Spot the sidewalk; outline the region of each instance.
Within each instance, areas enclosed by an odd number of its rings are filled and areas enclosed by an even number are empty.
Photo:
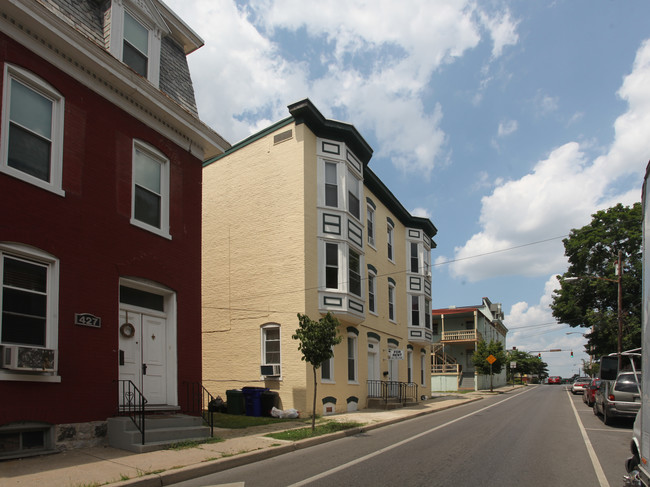
[[[239,430],[215,429],[214,436],[225,440],[220,442],[203,444],[183,450],[164,450],[138,454],[106,446],[72,450],[50,455],[0,462],[0,484],[4,487],[29,487],[33,486],[62,487],[92,487],[106,485],[113,487],[137,486],[142,487],[156,487],[195,478],[296,450],[418,416],[476,401],[489,392],[481,391],[476,393],[462,394],[441,394],[415,406],[388,411],[380,410],[365,410],[328,416],[329,420],[362,422],[362,427],[295,442],[283,441],[263,436],[271,432],[306,426],[304,422],[274,424]],[[497,389],[494,394],[508,392],[519,386]]]

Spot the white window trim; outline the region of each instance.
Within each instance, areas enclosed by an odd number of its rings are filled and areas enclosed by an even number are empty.
[[[0,369],[0,380],[15,381],[46,382],[61,382],[61,378],[58,374],[58,363],[59,293],[59,260],[50,254],[40,250],[23,244],[7,243],[0,243],[0,258],[6,254],[34,261],[48,266],[47,295],[47,319],[45,348],[56,350],[54,368],[56,372],[52,374],[34,373],[21,373],[8,370]],[[3,259],[0,259],[0,271],[2,268]]]
[[[135,19],[141,23],[149,31],[148,54],[147,78],[155,87],[159,86],[160,71],[161,31],[152,20],[147,18],[135,8],[129,0],[112,0],[111,5],[111,23],[109,45],[109,51],[122,62],[123,54],[124,26],[124,15],[125,9]]]
[[[334,384],[335,382],[335,371],[334,364],[335,366],[334,356],[333,356],[328,359],[329,363],[330,371],[330,378],[327,379],[323,378],[322,373],[323,370],[321,365],[321,370],[320,379],[321,383],[328,384]]]
[[[374,297],[374,309],[370,309],[370,298],[369,296],[371,289],[370,279],[368,279],[368,312],[373,315],[378,316],[378,305],[377,282],[377,277],[375,273],[371,271],[368,271],[368,275],[373,277],[372,286],[372,290]]]
[[[347,293],[360,299],[362,299],[365,294],[365,288],[363,276],[362,271],[365,263],[363,254],[357,250],[347,246],[347,250],[348,252],[346,264],[345,266],[347,271]],[[351,288],[350,273],[351,269],[350,262],[350,252],[354,252],[358,255],[359,261],[359,268],[358,270],[360,286],[360,294],[352,293]]]
[[[319,206],[332,210],[341,210],[343,201],[342,190],[343,179],[341,174],[340,165],[337,161],[326,159],[319,159],[319,180],[322,182],[318,186]],[[334,165],[336,172],[336,184],[337,206],[330,206],[326,204],[326,195],[327,175],[326,168],[328,164]]]
[[[426,369],[427,365],[426,358],[427,356],[425,352],[421,352],[420,357],[420,380],[421,384],[419,384],[423,387],[426,387]]]
[[[336,291],[342,291],[342,273],[346,271],[343,265],[343,258],[341,249],[341,245],[339,242],[327,240],[322,240],[322,252],[323,252],[321,261],[322,263],[320,271],[322,274],[321,288],[325,290]],[[337,288],[327,287],[327,245],[330,244],[336,246],[337,250]]]
[[[61,196],[65,196],[62,186],[63,152],[64,124],[64,97],[51,85],[32,73],[9,63],[4,64],[2,118],[0,143],[3,147],[0,171],[21,180]],[[12,79],[17,80],[29,88],[52,101],[52,106],[50,168],[50,181],[45,181],[8,166],[10,99],[10,88]]]
[[[372,248],[376,250],[375,241],[376,243],[376,220],[375,218],[376,214],[375,209],[371,206],[367,204],[367,212],[366,221],[372,220],[372,233],[367,229],[368,239],[368,245]]]
[[[354,357],[353,355],[354,361],[354,378],[352,381],[348,376],[347,384],[359,384],[359,375],[358,371],[359,361],[358,346],[359,342],[358,337],[355,333],[348,333],[347,338],[349,339],[353,339],[354,343],[354,349],[353,347]],[[349,347],[348,345],[347,357],[348,362],[350,358],[349,353]],[[348,371],[349,364],[346,364],[348,367],[346,367],[346,372],[350,372]]]
[[[414,379],[413,355],[413,350],[407,350],[407,383],[414,383],[413,379]],[[409,378],[409,374],[410,376],[410,381]]]
[[[387,222],[387,257],[390,262],[395,263],[395,231],[394,226]],[[388,246],[390,245],[392,255],[388,255]]]
[[[409,318],[409,325],[415,327],[422,327],[421,323],[423,315],[422,311],[423,307],[422,305],[423,297],[415,294],[408,294]],[[413,302],[413,298],[417,298],[418,308],[418,316],[419,320],[418,323],[413,323],[413,310],[412,306]]]
[[[132,168],[131,195],[131,217],[130,221],[133,225],[146,230],[163,237],[171,240],[169,217],[170,209],[170,175],[171,167],[169,159],[161,152],[156,149],[152,146],[140,140],[134,139],[133,143],[131,164]],[[150,225],[135,218],[135,154],[136,148],[144,152],[161,163],[161,228]]]
[[[389,281],[388,286],[389,290],[387,303],[388,305],[388,317],[389,321],[393,323],[397,323],[396,317],[397,315],[396,304],[395,299],[396,301],[396,285]],[[393,317],[390,316],[391,293],[389,292],[392,288],[392,297],[393,313]]]
[[[281,329],[281,325],[276,323],[266,323],[260,327],[260,334],[261,350],[260,365],[281,365],[282,359],[282,339],[281,341],[282,334]],[[270,329],[278,329],[278,339],[280,347],[279,353],[280,355],[280,361],[277,363],[266,363],[266,331]]]
[[[352,169],[348,165],[347,172],[345,175],[346,179],[345,184],[346,190],[345,194],[346,202],[346,211],[353,219],[361,223],[362,213],[362,203],[361,199],[362,195],[361,185],[361,181],[355,174]],[[352,214],[350,210],[350,197],[349,193],[352,193],[357,199],[359,210],[359,214],[357,215]]]

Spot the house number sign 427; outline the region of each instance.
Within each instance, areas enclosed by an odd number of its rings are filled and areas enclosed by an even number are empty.
[[[77,325],[86,326],[96,328],[101,328],[101,318],[93,315],[89,313],[76,313],[74,323]]]

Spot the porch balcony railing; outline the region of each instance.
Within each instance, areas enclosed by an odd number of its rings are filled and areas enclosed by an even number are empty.
[[[431,370],[431,374],[459,374],[459,363],[454,363],[452,364],[433,364]]]
[[[483,339],[481,333],[476,330],[460,330],[458,331],[443,331],[442,336],[441,342],[445,342],[479,341]]]
[[[404,403],[407,399],[412,399],[417,402],[418,395],[418,386],[416,383],[412,383],[393,381],[368,380],[368,398],[381,398],[387,401],[390,398],[396,398],[399,402]]]

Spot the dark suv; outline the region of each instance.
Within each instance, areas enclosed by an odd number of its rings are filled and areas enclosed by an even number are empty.
[[[641,403],[640,387],[641,377],[640,373],[635,374],[632,372],[622,372],[617,377],[615,381],[607,380],[602,380],[598,388],[595,393],[595,399],[593,407],[594,414],[598,415],[602,414],[604,423],[609,425],[615,417],[634,418],[639,410]]]

